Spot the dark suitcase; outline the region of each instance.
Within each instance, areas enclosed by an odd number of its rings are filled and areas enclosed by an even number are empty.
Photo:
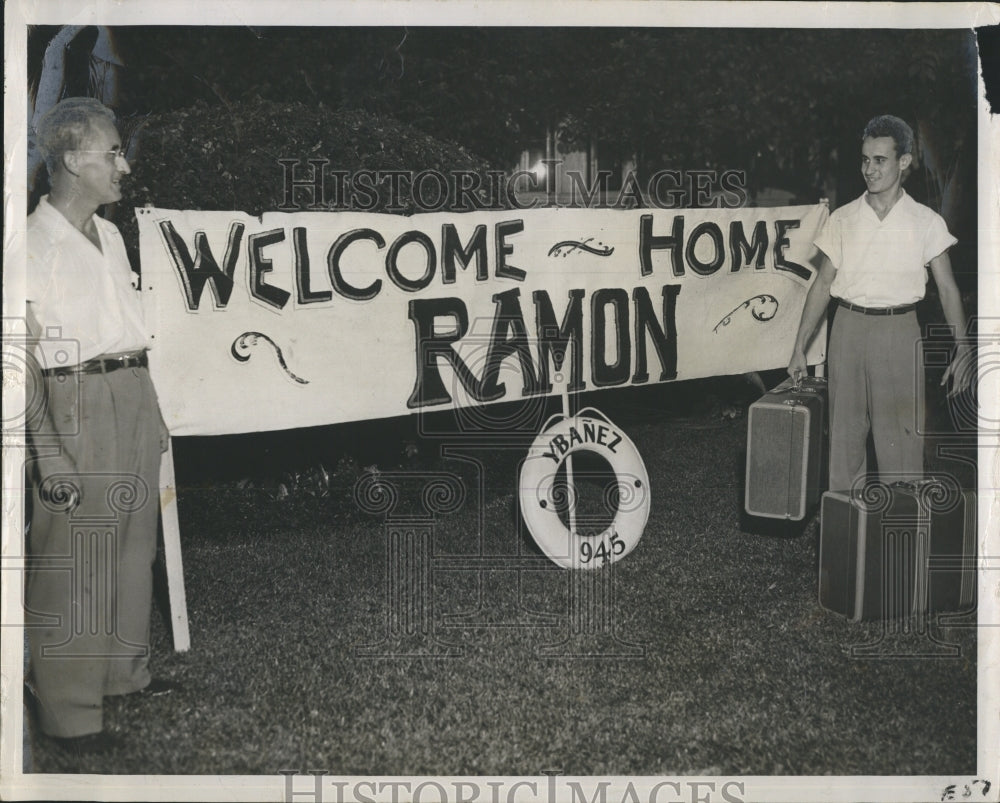
[[[790,377],[749,407],[745,489],[745,509],[749,515],[802,521],[809,509],[817,503],[826,487],[827,468],[826,429],[827,386],[825,378],[804,377],[798,386]]]
[[[819,559],[819,605],[854,621],[892,620],[921,614],[972,609],[975,598],[976,516],[975,494],[933,477],[922,480],[870,487],[860,492],[829,491],[822,496]]]

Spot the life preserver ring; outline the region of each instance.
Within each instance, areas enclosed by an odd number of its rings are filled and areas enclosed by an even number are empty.
[[[633,442],[598,411],[589,408],[570,418],[557,417],[555,423],[548,422],[532,444],[520,471],[519,499],[522,516],[535,542],[552,561],[566,569],[595,569],[625,557],[634,549],[641,537],[648,519],[651,500],[648,476],[645,466]],[[566,489],[554,487],[558,469],[569,455],[581,451],[592,451],[606,459],[616,476],[617,511],[610,525],[600,534],[585,536],[572,533],[559,517],[559,501],[575,504],[573,499],[559,499],[566,494]]]

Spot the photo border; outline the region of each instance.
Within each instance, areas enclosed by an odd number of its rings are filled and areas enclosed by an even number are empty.
[[[11,0],[5,7],[5,72],[6,76],[4,294],[5,341],[24,333],[6,329],[8,322],[24,319],[24,237],[27,199],[26,154],[26,24],[194,25],[455,25],[711,27],[721,19],[727,28],[970,28],[1000,23],[1000,5],[983,3],[922,3],[682,2],[617,0],[544,4],[519,0],[476,3],[464,0],[317,3],[244,0],[242,4],[181,0],[119,3],[108,0]],[[83,800],[91,795],[104,800],[286,800],[288,779],[276,772],[273,776],[119,776],[22,774],[22,734],[23,629],[18,623],[22,594],[23,537],[22,474],[24,447],[4,434],[3,466],[3,563],[0,641],[2,652],[2,739],[0,743],[0,797],[7,799]],[[996,439],[979,432],[979,603],[977,776],[992,783],[990,794],[975,799],[1000,801],[1000,596],[1000,548],[997,544],[1000,455]],[[721,785],[736,780],[745,785],[741,799],[779,801],[830,800],[911,801],[943,800],[950,785],[957,785],[956,799],[962,799],[962,786],[976,779],[945,776],[894,776],[655,778],[559,778],[556,783],[578,782],[591,794],[599,782],[609,781],[608,800],[619,800],[630,782],[641,796],[662,781]],[[979,302],[980,338],[1000,336],[1000,236],[995,217],[1000,205],[1000,125],[987,108],[982,75],[979,79],[979,164],[984,167],[979,184]],[[503,800],[540,800],[554,778],[541,775],[522,778],[436,778],[352,779],[323,776],[323,800],[336,800],[337,783],[374,782],[444,783],[499,784]],[[25,408],[24,389],[4,375],[3,421],[13,420]],[[981,393],[981,420],[996,421],[999,393]],[[295,801],[308,800],[311,777],[295,776]],[[1000,390],[993,375],[986,387]]]

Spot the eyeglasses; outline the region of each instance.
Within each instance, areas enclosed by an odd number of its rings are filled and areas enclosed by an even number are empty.
[[[97,153],[112,157],[112,159],[116,161],[120,158],[125,159],[126,157],[124,150],[120,146],[107,150],[99,150],[75,149],[75,152],[86,153]]]

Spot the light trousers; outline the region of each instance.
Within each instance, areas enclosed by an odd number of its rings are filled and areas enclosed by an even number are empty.
[[[915,310],[899,315],[868,315],[839,306],[834,317],[829,347],[830,439],[830,490],[846,491],[867,475],[866,446],[869,432],[873,437],[879,480],[886,483],[922,475],[924,470],[923,422],[918,420],[918,414],[925,406],[916,402],[925,394],[920,331]]]
[[[43,378],[58,437],[53,443],[38,438],[33,488],[25,619],[30,647],[30,678],[39,702],[39,720],[42,730],[52,736],[72,737],[100,731],[103,726],[103,696],[137,691],[149,684],[149,628],[152,599],[152,566],[155,558],[158,515],[159,431],[159,408],[147,368],[136,367],[104,373],[51,376]],[[60,449],[75,462],[77,476],[62,478],[82,490],[82,503],[70,512],[57,500],[39,498],[39,477],[55,481],[44,455]]]

